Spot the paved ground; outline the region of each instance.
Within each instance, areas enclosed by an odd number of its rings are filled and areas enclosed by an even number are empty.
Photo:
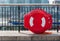
[[[0,31],[0,36],[32,36],[37,35],[39,34],[35,34],[30,31],[21,31],[20,33],[17,31]],[[56,30],[50,30],[45,32],[51,32],[53,34],[40,34],[38,35],[42,35],[53,36],[60,36],[60,32],[59,30],[58,34]]]

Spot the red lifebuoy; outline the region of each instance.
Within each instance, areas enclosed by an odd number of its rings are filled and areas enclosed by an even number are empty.
[[[43,10],[41,9],[36,9],[34,10],[33,10],[24,16],[24,27],[28,29],[34,33],[38,34],[42,33],[51,28],[52,24],[52,16]]]

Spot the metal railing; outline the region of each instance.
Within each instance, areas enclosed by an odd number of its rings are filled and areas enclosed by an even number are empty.
[[[23,23],[24,15],[25,14],[26,14],[32,10],[37,9],[35,8],[39,8],[40,10],[40,8],[44,10],[48,13],[52,15],[53,22],[57,23],[55,24],[53,24],[52,28],[58,28],[56,27],[60,25],[59,21],[60,23],[60,4],[40,4],[36,3],[38,4],[0,4],[0,29],[5,30],[3,29],[8,30],[16,30],[14,29],[18,30],[19,28],[19,31],[21,26],[21,29],[25,29],[22,27],[24,27],[23,24],[20,24],[18,25],[10,23],[10,22],[15,21],[13,22],[18,22]],[[58,25],[58,23],[59,23],[59,24]]]

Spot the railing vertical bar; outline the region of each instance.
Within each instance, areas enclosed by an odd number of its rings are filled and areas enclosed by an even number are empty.
[[[20,6],[18,6],[18,22],[20,22]],[[18,32],[20,32],[20,27],[18,23]]]
[[[55,18],[55,6],[54,8],[54,13],[52,14],[54,17]],[[55,24],[54,23],[54,28],[55,28]],[[55,20],[54,18],[54,22],[55,22]]]
[[[2,29],[3,27],[3,7],[1,7],[2,9]]]
[[[7,22],[6,21],[6,7],[4,5],[4,9],[3,13],[4,11],[3,17],[3,21],[4,21],[3,23],[4,25],[3,28],[4,26],[4,31],[5,29],[6,24],[7,23],[4,24],[4,22]],[[5,15],[5,16],[4,17],[4,15]]]
[[[16,7],[14,6],[11,8],[13,9],[13,14],[12,12],[13,16],[13,20],[12,18],[13,22],[15,19],[15,13],[14,12],[15,12],[14,8]],[[15,27],[14,26],[13,24],[13,31]]]
[[[58,20],[59,16],[58,12],[59,6],[57,4],[57,23],[60,21],[58,21],[59,19]],[[59,31],[59,24],[57,24],[57,32]]]
[[[11,20],[11,6],[9,7],[10,9],[10,19],[8,20]],[[10,25],[10,31],[11,29],[11,23]]]

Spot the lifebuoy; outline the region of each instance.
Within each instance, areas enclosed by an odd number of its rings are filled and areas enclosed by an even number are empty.
[[[27,14],[25,14],[24,19],[24,27],[28,29],[34,33],[38,34],[42,33],[51,28],[52,24],[52,16],[43,10],[41,9],[36,9],[34,10],[33,10]]]

